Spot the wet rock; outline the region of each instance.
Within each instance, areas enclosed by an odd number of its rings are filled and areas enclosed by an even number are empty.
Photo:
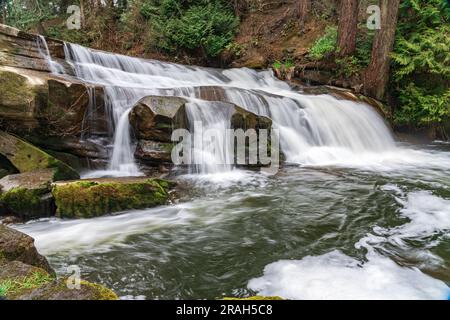
[[[0,153],[10,161],[21,173],[28,172],[40,169],[51,168],[55,168],[54,180],[61,180],[78,179],[80,175],[72,168],[48,154],[42,150],[17,137],[4,132],[0,131]]]
[[[166,143],[144,140],[140,140],[136,148],[135,155],[136,158],[148,164],[172,163],[171,152],[173,147],[173,143]]]
[[[0,24],[0,64],[5,66],[18,67],[46,72],[50,72],[50,69],[44,58],[40,52],[38,45],[38,36],[34,34],[24,32],[9,26]],[[47,43],[50,53],[54,59],[58,60],[68,72],[71,72],[71,66],[64,61],[64,43],[59,40],[47,38]]]
[[[52,191],[57,207],[57,216],[63,218],[89,218],[96,217],[111,213],[134,209],[148,208],[168,203],[169,199],[169,193],[172,183],[164,180],[143,178],[114,178],[109,179],[93,179],[74,182],[60,183],[55,184]]]
[[[233,114],[231,118],[231,129],[243,129],[244,131],[249,129],[253,129],[257,131],[263,129],[270,130],[272,127],[272,120],[266,117],[257,115],[253,113],[249,112],[242,108],[234,105],[234,110]]]
[[[175,97],[169,97],[149,96],[140,100],[134,107],[129,116],[130,122],[137,138],[140,139],[162,142],[171,142],[171,135],[173,130],[177,128],[187,128],[187,121],[185,109],[186,99]]]
[[[79,136],[83,133],[87,133],[99,135],[107,135],[109,131],[108,122],[104,105],[104,93],[102,87],[90,85],[74,79],[52,79],[48,79],[46,88],[48,96],[48,101],[41,107],[37,116],[42,124],[48,124],[45,132],[59,136],[75,135]]]
[[[40,134],[61,136],[80,135],[87,132],[100,135],[105,135],[109,134],[108,120],[105,109],[103,88],[82,82],[68,77],[64,78],[50,74],[22,69],[0,67],[0,81],[2,85],[0,89],[0,115],[3,119],[0,126],[6,130],[18,134],[36,132]]]
[[[34,245],[34,239],[27,235],[15,230],[0,224],[0,260],[7,261],[17,261],[45,270],[50,274],[54,274],[53,270],[50,266],[46,258],[38,253]]]
[[[108,154],[107,150],[104,145],[90,141],[86,140],[80,140],[79,138],[71,136],[56,136],[34,135],[25,135],[26,140],[44,149],[50,149],[51,152],[59,152],[68,153],[81,159],[85,158],[94,159],[108,159]]]

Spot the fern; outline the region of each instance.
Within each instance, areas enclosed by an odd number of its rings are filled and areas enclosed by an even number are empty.
[[[392,54],[393,68],[393,82],[394,94],[400,103],[394,115],[394,121],[399,124],[408,124],[417,126],[442,124],[450,122],[450,93],[449,89],[450,69],[450,43],[449,8],[445,5],[445,1],[435,0],[420,1],[416,0],[404,0],[402,3],[395,48]]]

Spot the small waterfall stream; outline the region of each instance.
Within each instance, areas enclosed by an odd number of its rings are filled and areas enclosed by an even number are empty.
[[[211,101],[200,100],[206,89],[214,87],[220,88],[224,93],[220,100],[233,103],[251,112],[272,118],[275,127],[280,130],[281,148],[289,162],[312,165],[329,164],[344,162],[350,159],[365,161],[368,155],[395,148],[395,143],[389,130],[380,116],[372,108],[365,104],[341,100],[328,95],[306,95],[291,89],[289,85],[275,78],[270,71],[257,72],[246,68],[225,70],[186,66],[150,60],[145,60],[93,50],[74,44],[65,44],[66,59],[74,68],[77,77],[91,83],[95,83],[105,87],[106,102],[113,119],[114,140],[109,168],[116,175],[139,175],[139,170],[134,160],[134,150],[128,120],[128,115],[135,102],[148,95],[171,95],[189,98],[193,101],[188,104],[187,111],[191,129],[194,129],[194,122],[199,121],[218,130],[224,130],[229,122],[227,112],[219,112]],[[207,150],[194,150],[194,158],[210,162],[196,167],[194,171],[204,173],[232,170],[232,166],[211,164],[223,163],[230,156],[224,139],[218,139],[215,149],[221,151],[214,153],[215,160],[207,158],[212,154]]]

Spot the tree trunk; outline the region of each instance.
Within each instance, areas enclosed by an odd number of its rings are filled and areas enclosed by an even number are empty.
[[[381,16],[381,29],[376,31],[372,48],[371,61],[364,75],[364,90],[365,94],[382,101],[385,97],[386,89],[389,80],[390,64],[390,54],[394,48],[396,30],[400,0],[380,0]]]
[[[358,0],[342,0],[340,7],[339,23],[338,28],[338,39],[337,43],[338,51],[338,56],[342,57],[347,56],[353,54],[356,50],[356,42],[358,22]]]
[[[311,8],[311,0],[299,0],[298,10],[298,14],[297,15],[300,22],[302,24],[304,23]]]
[[[81,28],[84,28],[85,26],[85,2],[84,0],[80,0],[80,20]]]

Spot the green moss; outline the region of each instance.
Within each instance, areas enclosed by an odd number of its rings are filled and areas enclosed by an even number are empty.
[[[253,297],[242,298],[226,297],[222,299],[224,300],[284,300],[284,299],[278,296],[251,296]]]
[[[92,300],[119,300],[119,297],[111,290],[101,285],[94,283],[87,282],[82,280],[80,284],[81,286],[85,286],[91,288],[96,293]]]
[[[3,202],[16,212],[20,213],[26,216],[32,215],[40,210],[41,202],[41,197],[49,191],[48,187],[43,186],[42,188],[36,189],[29,189],[21,187],[14,188],[0,195],[0,201]]]
[[[48,273],[43,270],[33,272],[31,275],[24,277],[19,277],[0,281],[0,296],[5,296],[10,299],[16,298],[24,293],[40,287],[50,282],[55,279],[48,274]]]
[[[126,210],[147,208],[165,204],[168,200],[168,190],[170,183],[165,181],[149,179],[144,181],[123,183],[115,182],[106,182],[102,183],[90,181],[84,181],[54,186],[53,193],[57,208],[57,216],[65,218],[89,218]]]
[[[54,176],[54,180],[63,180],[78,179],[79,177],[78,173],[75,170],[36,147],[23,141],[17,145],[17,149],[16,153],[11,161],[21,172],[27,172],[32,171],[36,169],[47,168],[56,168]]]
[[[74,289],[69,289],[67,285],[67,278],[63,278],[51,282],[35,291],[29,292],[29,294],[25,295],[25,299],[36,300],[119,300],[118,296],[111,290],[101,285],[81,280],[80,284],[80,288]]]
[[[66,180],[79,179],[79,175],[73,168],[58,160],[42,150],[23,140],[15,136],[4,133],[1,133],[0,139],[6,145],[0,151],[11,163],[16,168],[21,172],[30,172],[38,169],[55,168],[54,180]]]

